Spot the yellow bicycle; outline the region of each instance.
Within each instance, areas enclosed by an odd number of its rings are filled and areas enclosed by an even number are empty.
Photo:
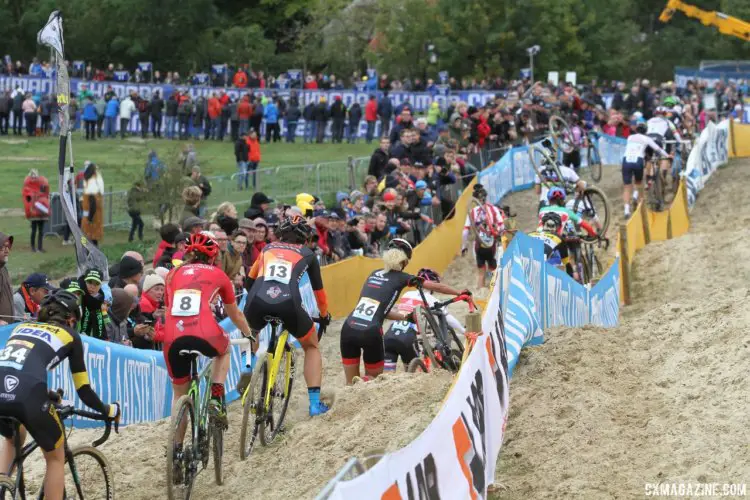
[[[289,345],[289,333],[284,329],[279,318],[267,318],[271,326],[271,334],[267,352],[260,355],[257,360],[251,382],[242,394],[243,417],[240,440],[240,456],[243,461],[250,456],[258,435],[263,446],[269,446],[281,431],[291,395],[296,363],[296,353],[294,348]]]

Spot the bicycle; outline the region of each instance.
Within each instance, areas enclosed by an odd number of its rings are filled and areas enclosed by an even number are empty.
[[[213,438],[213,458],[216,484],[223,484],[223,470],[222,466],[224,426],[217,424],[209,414],[208,409],[210,394],[212,361],[207,362],[202,370],[198,371],[198,361],[199,351],[181,350],[179,355],[191,357],[190,382],[188,393],[179,398],[173,407],[173,415],[168,436],[166,469],[168,499],[173,500],[179,498],[189,499],[197,475],[208,466]],[[250,339],[230,339],[230,344],[235,345],[249,344]]]
[[[417,306],[414,310],[417,332],[417,348],[418,356],[412,360],[408,366],[407,371],[411,372],[420,371],[428,372],[432,366],[437,366],[455,373],[459,370],[464,352],[464,345],[454,330],[448,326],[445,313],[443,309],[451,304],[462,301],[467,303],[471,314],[477,310],[471,295],[463,294],[442,302],[436,302],[431,306],[427,306],[428,302],[422,286],[418,283],[417,288],[421,296],[424,306]]]
[[[577,190],[575,185],[567,182],[550,180],[550,177],[562,180],[563,176],[557,163],[546,149],[538,145],[533,145],[528,148],[532,166],[541,181],[547,188],[563,183],[567,194],[575,196],[571,209],[578,214],[591,225],[598,228],[598,234],[606,234],[610,221],[610,209],[608,200],[604,192],[596,186],[588,185],[581,191]],[[582,236],[584,241],[593,242],[597,240],[596,236]],[[537,154],[541,159],[537,161]]]
[[[583,285],[594,284],[603,274],[605,270],[594,249],[594,243],[584,241],[579,237],[574,237],[570,238],[566,238],[566,242],[569,246],[570,256],[574,266],[579,274],[579,283]],[[601,248],[603,242],[605,250],[609,248],[609,240],[606,238],[602,238],[597,241],[598,248]]]
[[[57,392],[50,392],[50,403],[54,405],[61,420],[77,416],[105,422],[105,429],[103,435],[89,446],[85,445],[70,449],[68,441],[69,434],[64,436],[64,452],[70,475],[65,477],[65,498],[85,499],[95,497],[114,498],[114,484],[109,463],[104,454],[96,448],[108,440],[114,423],[115,433],[119,433],[119,420],[113,421],[105,415],[95,412],[77,409],[70,403],[61,403],[63,391],[59,388]],[[15,457],[7,476],[0,474],[0,498],[5,498],[26,500],[26,489],[23,463],[39,446],[33,441],[22,447],[19,430],[20,423],[17,419],[10,417],[2,417],[13,422],[13,438],[15,450]],[[39,499],[45,498],[43,485],[38,494]],[[94,459],[91,463],[82,461],[84,457]],[[14,480],[10,475],[15,468],[16,475]],[[88,470],[93,470],[94,474],[89,475]]]
[[[244,390],[241,399],[243,410],[243,416],[240,439],[240,460],[248,459],[259,435],[262,446],[269,446],[283,429],[283,424],[290,401],[296,366],[296,351],[289,343],[289,333],[285,329],[278,334],[283,325],[279,318],[269,316],[264,319],[271,324],[271,332],[267,352],[258,356],[250,384]],[[319,327],[319,339],[326,329]],[[314,322],[320,323],[320,318],[313,318]],[[279,374],[283,366],[283,375]]]
[[[586,150],[588,167],[589,167],[592,179],[595,182],[600,182],[602,177],[602,162],[598,144],[599,133],[592,130],[587,132],[587,143]]]

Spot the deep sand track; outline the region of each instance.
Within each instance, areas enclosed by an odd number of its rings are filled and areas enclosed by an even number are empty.
[[[593,328],[552,330],[545,333],[545,345],[524,351],[512,379],[510,420],[496,476],[508,489],[494,498],[644,498],[646,483],[682,481],[732,483],[750,483],[750,392],[748,377],[750,362],[749,260],[750,204],[745,202],[749,162],[742,160],[718,171],[703,191],[694,210],[691,231],[681,238],[648,246],[635,257],[633,305],[622,310],[621,327],[611,330]]]
[[[636,256],[634,305],[623,310],[622,326],[617,329],[559,329],[546,332],[546,345],[524,351],[512,381],[511,415],[496,477],[508,488],[500,498],[629,498],[643,495],[643,483],[676,478],[724,482],[750,479],[747,359],[750,352],[750,313],[746,312],[749,249],[742,242],[750,237],[750,205],[741,206],[744,165],[736,164],[717,173],[699,200],[691,233],[678,240],[651,245]],[[230,405],[231,428],[225,440],[225,485],[214,486],[212,466],[198,477],[195,498],[311,498],[350,457],[375,449],[395,450],[417,437],[435,415],[451,380],[446,374],[408,376],[401,373],[349,388],[343,386],[338,343],[339,322],[322,341],[325,367],[324,393],[336,396],[331,414],[311,421],[306,415],[307,396],[299,369],[288,420],[290,428],[277,444],[267,450],[259,446],[245,463],[237,459],[241,406]],[[128,427],[102,447],[113,467],[119,496],[130,499],[165,498],[164,480],[166,425],[162,422]],[[474,272],[469,259],[457,259],[447,273],[446,280],[456,286],[473,288]],[[533,227],[534,216],[524,214],[537,204],[531,192],[513,194],[508,202],[520,214],[518,227]],[[613,202],[615,228],[620,219],[619,176],[609,167],[601,185]],[[91,441],[98,433],[77,430],[72,437],[73,444]],[[38,458],[28,473],[37,479],[42,473]]]

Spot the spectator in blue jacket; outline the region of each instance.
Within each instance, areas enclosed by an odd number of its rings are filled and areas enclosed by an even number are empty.
[[[377,108],[377,114],[381,121],[381,137],[389,137],[392,115],[393,117],[393,106],[387,92],[383,92],[383,97],[379,100]]]
[[[82,118],[83,118],[85,126],[85,136],[86,140],[96,140],[96,127],[98,115],[93,98],[90,96],[87,97],[84,105]]]
[[[270,143],[273,135],[273,142],[280,142],[280,137],[279,114],[279,109],[275,100],[269,100],[264,109],[264,118],[266,122],[266,143]]]
[[[104,133],[105,137],[115,137],[116,133],[116,125],[119,112],[119,103],[116,97],[112,96],[106,104],[105,114]]]

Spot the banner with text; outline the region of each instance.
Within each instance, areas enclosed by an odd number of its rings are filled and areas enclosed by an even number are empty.
[[[688,158],[684,175],[687,180],[688,206],[692,209],[699,193],[703,188],[708,179],[718,167],[727,163],[729,156],[730,145],[729,120],[723,120],[717,125],[710,121],[706,127],[701,133]]]

